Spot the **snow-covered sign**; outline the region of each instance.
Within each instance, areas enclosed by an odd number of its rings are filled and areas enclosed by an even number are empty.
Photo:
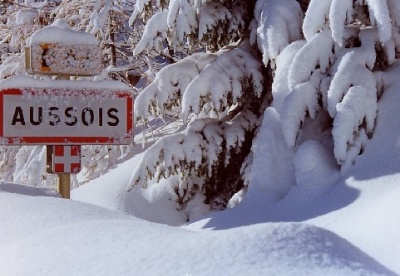
[[[36,73],[58,75],[68,75],[91,76],[100,74],[102,69],[102,56],[101,49],[97,40],[92,34],[72,30],[65,21],[58,20],[51,25],[39,30],[33,34],[27,42],[27,47],[25,52],[26,62],[26,71],[29,73]]]
[[[71,146],[57,145],[53,147],[52,170],[53,173],[78,173],[81,169],[81,147],[76,145]]]
[[[0,124],[0,144],[44,144],[48,145],[67,144],[129,144],[133,142],[133,95],[128,87],[122,83],[115,81],[71,81],[56,80],[48,81],[38,80],[28,77],[13,77],[0,83],[0,113],[1,117]]]

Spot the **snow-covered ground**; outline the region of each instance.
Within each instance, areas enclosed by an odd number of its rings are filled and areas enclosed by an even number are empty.
[[[303,223],[289,222],[272,222],[214,231],[194,231],[150,222],[95,206],[72,200],[65,200],[53,197],[45,190],[34,189],[14,184],[2,183],[0,187],[0,220],[2,224],[0,232],[0,275],[204,275],[372,275],[376,274],[395,275],[393,273],[344,239],[330,231]]]

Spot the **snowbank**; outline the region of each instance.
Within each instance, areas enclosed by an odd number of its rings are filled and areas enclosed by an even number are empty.
[[[25,188],[15,185],[15,191],[9,187],[7,192],[0,188],[0,219],[2,227],[0,229],[0,274],[5,275],[128,275],[136,274],[145,275],[245,275],[253,274],[286,275],[346,275],[375,274],[394,275],[375,261],[347,242],[333,233],[316,227],[297,223],[273,223],[250,226],[221,231],[195,232],[148,222],[91,205],[52,197],[22,195],[15,192]]]

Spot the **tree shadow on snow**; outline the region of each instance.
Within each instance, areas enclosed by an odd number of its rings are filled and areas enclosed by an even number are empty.
[[[358,180],[368,180],[384,176],[392,175],[400,173],[400,118],[397,114],[400,101],[400,84],[399,84],[391,89],[386,90],[380,100],[378,110],[376,128],[371,139],[367,143],[363,154],[358,157],[355,164],[346,175]],[[396,78],[399,71],[397,69]]]
[[[256,224],[260,223],[277,222],[302,222],[343,208],[351,204],[359,197],[360,191],[354,188],[348,186],[342,181],[324,193],[314,198],[308,198],[306,194],[302,195],[295,187],[284,199],[278,201],[267,197],[261,193],[258,194],[255,192],[248,194],[238,206],[228,210],[214,213],[206,218],[199,220],[203,224],[202,228],[209,228],[217,230],[227,229]]]

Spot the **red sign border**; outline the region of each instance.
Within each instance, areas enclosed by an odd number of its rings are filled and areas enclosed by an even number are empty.
[[[133,94],[127,91],[118,91],[114,94],[119,98],[126,98],[127,100],[126,107],[128,116],[127,121],[126,132],[129,137],[124,138],[123,140],[113,137],[95,137],[91,136],[83,137],[51,137],[47,136],[37,137],[4,137],[3,135],[4,131],[3,118],[0,119],[0,145],[84,145],[82,144],[91,145],[125,145],[133,143],[133,130],[134,126],[133,119],[133,100],[134,102]],[[0,115],[3,116],[4,108],[4,95],[23,95],[23,92],[17,88],[11,88],[9,89],[4,89],[0,91]]]

